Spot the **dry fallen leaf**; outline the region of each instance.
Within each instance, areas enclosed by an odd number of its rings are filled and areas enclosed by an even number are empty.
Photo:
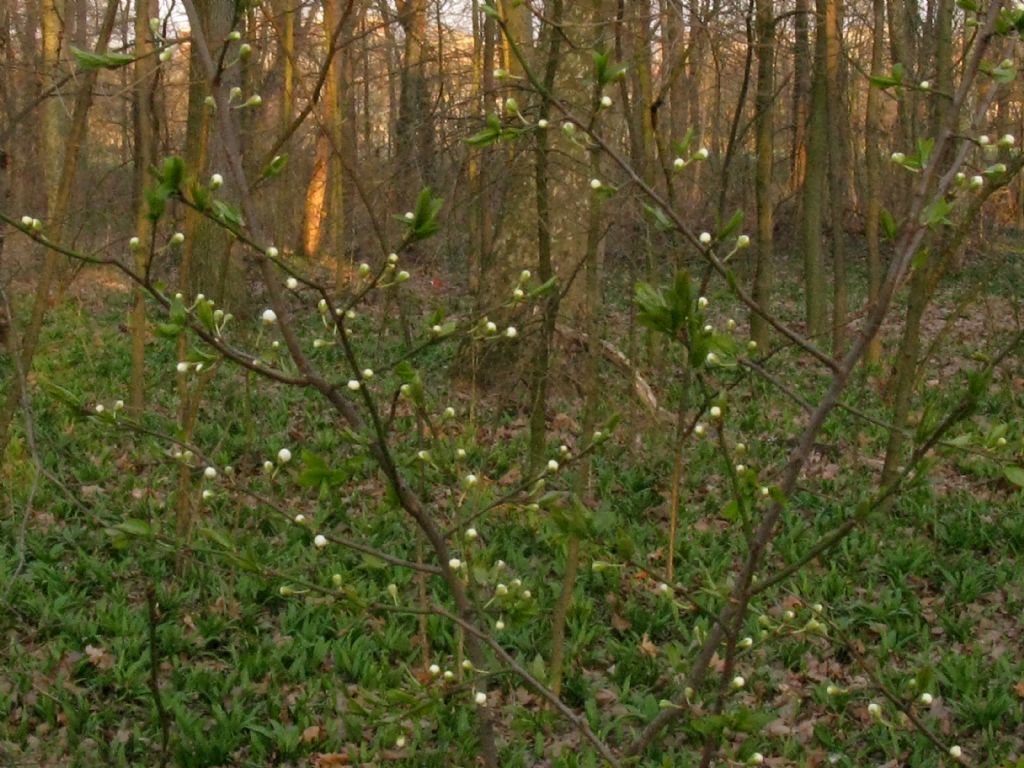
[[[114,658],[103,649],[88,644],[85,649],[85,653],[90,663],[100,669],[109,669],[113,667],[114,663]]]
[[[321,753],[314,758],[314,768],[330,768],[333,766],[350,765],[350,759],[347,753]]]
[[[310,743],[318,740],[322,734],[322,729],[320,725],[311,725],[303,730],[301,738],[301,743]]]
[[[658,653],[658,648],[650,639],[648,634],[644,633],[639,647],[641,652],[652,658],[656,657]]]

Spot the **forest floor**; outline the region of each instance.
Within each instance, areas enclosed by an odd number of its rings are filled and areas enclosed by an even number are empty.
[[[424,592],[443,600],[441,586],[356,552],[312,547],[311,529],[291,522],[293,513],[399,557],[416,560],[418,543],[372,469],[314,396],[221,367],[205,387],[193,441],[216,466],[233,465],[232,479],[203,480],[201,464],[185,473],[198,520],[188,542],[173,530],[182,473],[174,442],[177,407],[174,343],[153,337],[147,347],[150,407],[136,430],[111,417],[114,400],[126,397],[128,377],[127,293],[122,284],[88,273],[51,313],[33,375],[31,420],[21,422],[0,473],[0,765],[363,766],[467,766],[475,763],[471,672],[459,671],[459,637],[442,619],[359,611],[360,600],[417,604]],[[756,600],[749,625],[754,644],[740,656],[746,682],[726,720],[702,702],[642,765],[697,766],[704,737],[713,733],[723,744],[721,765],[743,765],[758,751],[769,766],[938,766],[953,762],[902,713],[911,710],[942,748],[959,745],[966,765],[1024,767],[1024,496],[1004,472],[1024,458],[1024,369],[1019,355],[1000,368],[976,413],[950,436],[971,452],[946,451],[891,508],[860,526],[837,549]],[[655,576],[665,565],[671,434],[610,365],[605,372],[606,413],[621,412],[622,426],[594,458],[595,481],[585,500],[594,514],[569,619],[565,699],[615,745],[623,743],[681,689],[681,675],[707,627],[707,619],[659,593]],[[926,349],[935,362],[919,384],[918,421],[954,402],[974,361],[1021,321],[1024,257],[1012,246],[973,258],[931,309],[926,322]],[[521,507],[500,507],[480,522],[479,574],[489,579],[499,559],[534,595],[503,613],[502,644],[543,680],[549,658],[549,612],[559,586],[564,538],[549,521]],[[877,482],[885,431],[838,413],[829,423],[773,547],[772,564],[787,563],[843,520]],[[434,349],[418,365],[433,401],[460,414],[443,429],[448,444],[463,447],[486,495],[518,482],[526,435],[525,392],[480,394],[450,379],[451,356]],[[693,448],[683,491],[676,568],[680,592],[715,605],[744,546],[723,508],[725,475],[708,441]],[[600,765],[580,738],[515,677],[495,668],[488,703],[497,718],[504,767]],[[782,462],[800,410],[760,382],[740,381],[734,387],[735,433],[767,479]],[[453,485],[416,465],[415,419],[400,405],[395,421],[402,461],[443,523],[460,526]],[[383,364],[402,339],[392,311],[377,306],[355,321],[380,392],[396,391],[398,381]],[[558,388],[551,410],[550,443],[577,449],[580,416],[572,384]],[[888,396],[884,367],[863,372],[846,401],[884,420]],[[609,312],[615,342],[635,361],[644,347],[623,300]],[[804,396],[815,397],[821,382],[784,351],[771,362]],[[647,374],[662,407],[672,407],[670,355]],[[269,478],[260,467],[287,446],[295,461]],[[340,586],[348,601],[333,602],[305,585]],[[429,664],[457,670],[450,685],[431,678]],[[782,296],[779,305],[798,318],[796,297]],[[341,355],[328,348],[316,354],[328,365]],[[899,315],[887,327],[890,353]],[[592,560],[623,565],[592,570]],[[245,485],[260,498],[230,490]]]

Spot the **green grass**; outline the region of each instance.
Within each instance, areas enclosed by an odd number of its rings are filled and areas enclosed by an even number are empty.
[[[37,386],[32,404],[40,458],[69,494],[43,477],[28,508],[33,466],[22,431],[11,446],[1,477],[6,508],[0,523],[0,587],[8,597],[0,662],[0,763],[157,765],[163,736],[152,692],[151,628],[155,633],[160,697],[166,711],[171,765],[310,765],[319,754],[346,753],[353,764],[471,765],[476,751],[472,696],[474,674],[449,686],[430,680],[426,666],[458,670],[458,636],[450,624],[431,616],[422,633],[417,616],[360,610],[357,603],[389,604],[388,584],[395,583],[400,604],[416,605],[418,585],[409,573],[339,547],[316,551],[311,528],[291,524],[272,510],[193,475],[193,493],[210,486],[216,497],[199,507],[199,524],[226,536],[233,558],[216,538],[174,538],[177,466],[166,441],[125,431],[61,403]],[[1016,766],[1024,754],[1024,635],[1024,500],[1001,480],[998,466],[974,456],[958,455],[797,575],[755,599],[745,632],[754,643],[738,657],[745,688],[727,697],[723,755],[742,762],[757,750],[788,765],[940,765],[949,760],[901,718],[871,682],[872,674],[908,703],[925,691],[935,698],[914,711],[947,742],[960,744],[976,766]],[[582,570],[570,614],[564,699],[614,744],[623,742],[681,691],[689,661],[708,630],[709,619],[656,593],[654,576],[664,567],[670,429],[645,426],[624,383],[608,372],[607,399],[626,412],[625,424],[594,459],[592,539],[585,543]],[[220,466],[232,463],[241,482],[315,521],[315,530],[333,530],[403,558],[416,559],[414,528],[384,491],[376,471],[313,395],[278,386],[246,386],[244,373],[225,367],[206,394],[194,441]],[[564,533],[547,512],[505,507],[476,522],[482,539],[471,547],[456,534],[454,547],[485,585],[520,578],[533,599],[496,601],[487,618],[507,623],[500,642],[541,678],[550,652],[548,616],[563,572]],[[475,426],[457,417],[433,451],[439,468],[423,468],[408,411],[398,408],[396,456],[443,526],[463,530],[466,510],[458,504],[460,475],[472,469],[485,479],[468,508],[494,497],[525,451],[521,418],[495,419],[485,397]],[[791,502],[769,558],[769,571],[791,561],[868,497],[884,432],[837,412],[820,439],[841,448],[839,459],[823,456]],[[55,309],[36,364],[37,381],[61,384],[90,406],[124,397],[128,376],[126,338],[116,330],[126,299],[114,293],[104,303],[71,301]],[[709,612],[721,608],[745,544],[722,514],[728,498],[721,459],[706,440],[688,454],[677,556],[678,585]],[[598,758],[514,677],[495,664],[493,704],[506,765],[593,766]],[[744,461],[768,475],[781,464],[796,409],[760,383],[722,378],[729,391],[729,438],[749,445]],[[696,692],[695,715],[651,749],[646,765],[697,766],[704,734],[722,731],[711,714],[716,688]],[[174,344],[155,340],[147,349],[151,405],[143,423],[152,431],[174,434]],[[390,394],[401,382],[383,364],[396,355],[398,328],[373,311],[356,321],[358,349],[376,370],[374,391]],[[1007,423],[1008,451],[1020,451],[1021,393],[1001,385],[958,432],[980,444],[993,424]],[[419,364],[435,413],[451,403],[464,415],[468,394],[451,388],[448,354],[433,349]],[[302,448],[322,455],[345,481],[325,488],[299,486]],[[806,397],[820,391],[822,379],[783,354],[775,364]],[[887,403],[867,380],[847,400],[884,419]],[[958,394],[954,376],[948,386],[923,389],[921,406],[947,407]],[[110,529],[128,518],[146,521],[160,536],[117,537]],[[272,479],[261,474],[262,463],[288,445],[296,459]],[[745,712],[769,712],[773,723],[747,734],[737,725]],[[341,382],[348,378],[336,347],[315,352]],[[671,350],[653,383],[671,392]],[[305,588],[306,581],[331,592],[335,573],[342,584],[339,601]],[[150,625],[145,593],[152,588],[159,606],[157,623]],[[572,428],[558,426],[551,445],[575,441]],[[457,470],[448,463],[456,445],[469,454]],[[591,560],[640,565],[593,571]],[[443,603],[443,585],[431,578],[424,589]],[[865,707],[882,704],[882,721],[873,721]],[[555,403],[558,412],[573,413],[567,400]]]

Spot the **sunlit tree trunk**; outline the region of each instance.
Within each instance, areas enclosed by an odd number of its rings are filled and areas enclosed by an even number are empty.
[[[808,121],[808,102],[811,91],[811,52],[809,38],[809,21],[810,11],[809,0],[796,0],[794,23],[793,76],[794,82],[793,89],[791,118],[793,126],[793,140],[791,149],[790,172],[790,189],[794,194],[803,188],[806,172],[806,137]]]

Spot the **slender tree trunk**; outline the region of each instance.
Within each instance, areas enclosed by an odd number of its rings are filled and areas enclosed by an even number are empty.
[[[865,232],[867,244],[868,306],[873,307],[878,299],[882,278],[882,263],[880,247],[880,219],[882,207],[881,194],[881,162],[880,149],[882,133],[880,107],[881,92],[878,88],[868,87],[865,109],[865,159],[867,190],[865,217]],[[882,74],[884,46],[885,14],[884,0],[872,0],[872,22],[873,30],[870,71],[873,76]],[[881,338],[876,335],[869,343],[866,354],[867,362],[877,364],[881,358]]]
[[[327,179],[331,150],[329,139],[321,134],[316,141],[314,164],[310,180],[307,186],[303,211],[302,244],[303,254],[311,260],[319,255],[323,233],[322,226],[326,201]]]
[[[826,0],[824,27],[826,56],[826,92],[828,144],[828,188],[830,215],[830,241],[833,265],[832,346],[833,355],[839,356],[844,350],[848,312],[848,287],[844,225],[849,172],[845,143],[846,134],[843,123],[848,120],[849,114],[845,108],[846,100],[841,72],[841,37],[842,15],[841,0]]]
[[[344,186],[343,172],[345,145],[345,89],[343,85],[343,55],[339,50],[330,60],[324,95],[324,122],[330,150],[327,167],[326,186],[326,203],[323,211],[327,228],[327,251],[334,264],[336,290],[341,290],[347,281],[346,236]],[[342,21],[339,0],[323,0],[323,27],[326,44],[325,56],[329,53],[330,43]]]
[[[774,158],[774,124],[773,120],[774,82],[774,36],[775,24],[772,0],[756,0],[756,26],[758,61],[757,86],[755,101],[756,159],[755,189],[757,212],[757,246],[753,293],[753,297],[760,307],[766,310],[770,309],[774,267],[773,261],[774,205],[772,190]],[[767,350],[769,327],[759,314],[750,313],[751,337],[762,350]]]
[[[826,330],[825,280],[822,247],[823,194],[827,160],[828,116],[826,63],[827,57],[825,23],[828,0],[816,0],[817,18],[810,110],[808,126],[805,183],[803,189],[802,224],[807,335],[814,337],[820,337]]]
[[[803,188],[806,174],[806,140],[809,114],[808,102],[811,91],[811,52],[809,38],[809,21],[810,11],[809,0],[796,0],[794,23],[794,48],[793,57],[794,81],[791,118],[793,126],[793,139],[790,164],[790,189],[794,194]]]
[[[137,60],[134,66],[135,96],[134,112],[135,120],[135,136],[134,199],[136,234],[140,244],[133,254],[136,272],[144,275],[151,252],[153,225],[147,215],[148,209],[144,192],[147,185],[148,169],[155,163],[157,131],[155,106],[156,68],[149,22],[158,12],[156,0],[136,0],[135,15],[135,35]],[[131,414],[138,417],[144,409],[145,391],[145,350],[146,328],[145,297],[142,287],[136,286],[133,291],[133,304],[131,316],[131,365],[129,395],[129,409]]]
[[[75,98],[71,121],[62,136],[59,112],[60,104],[57,98],[46,99],[40,109],[40,131],[44,155],[43,174],[44,186],[48,190],[47,211],[47,236],[55,242],[62,242],[79,160],[86,138],[88,123],[87,119],[98,72],[93,70],[82,74]],[[59,254],[46,248],[33,300],[33,305],[28,324],[18,345],[22,359],[22,370],[27,380],[49,305],[51,289],[58,276]],[[42,67],[45,89],[58,79],[65,9],[61,0],[44,0],[42,19]],[[0,415],[0,458],[5,452],[10,436],[10,427],[21,397],[19,379],[14,377]],[[97,51],[106,51],[117,15],[117,0],[109,0],[98,36]]]

